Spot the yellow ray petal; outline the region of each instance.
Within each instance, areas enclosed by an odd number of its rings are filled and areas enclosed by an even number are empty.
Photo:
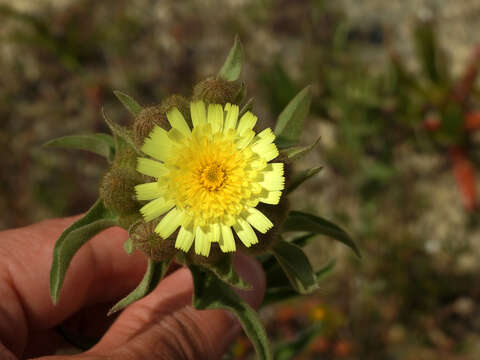
[[[210,226],[212,235],[211,242],[219,242],[221,234],[220,224],[216,224],[218,223],[214,224],[213,224]]]
[[[184,217],[184,212],[180,210],[175,207],[166,214],[155,228],[155,232],[159,234],[162,238],[166,239],[182,224]]]
[[[269,191],[274,191],[283,190],[285,186],[284,167],[284,163],[270,163],[260,175],[263,176],[263,180],[259,182],[262,187]]]
[[[258,243],[258,239],[254,231],[249,223],[245,220],[241,218],[238,218],[236,223],[233,227],[238,236],[242,242],[246,247],[249,247],[254,244]]]
[[[157,161],[146,158],[138,158],[137,161],[137,171],[145,175],[153,177],[158,179],[161,176],[166,175],[167,171],[166,167],[161,163]]]
[[[226,225],[221,224],[221,238],[219,243],[220,247],[223,252],[232,252],[236,250],[236,246],[231,227]]]
[[[203,101],[202,101],[191,102],[190,107],[192,121],[194,128],[202,125],[206,123],[206,112],[205,105]]]
[[[141,151],[148,155],[149,155],[156,159],[161,160],[165,160],[170,150],[171,145],[171,141],[168,137],[168,132],[159,126],[155,126],[149,136],[145,141],[143,147],[142,145]]]
[[[180,111],[175,107],[173,108],[167,112],[167,118],[172,128],[176,129],[181,132],[184,136],[188,137],[191,133],[191,131],[188,125]]]
[[[283,190],[285,186],[285,178],[273,172],[268,172],[264,173],[264,180],[258,183],[262,186],[262,187],[268,191],[276,191]]]
[[[236,105],[227,104],[225,107],[225,111],[227,112],[226,117],[224,128],[224,132],[226,132],[230,129],[235,129],[235,128],[237,124],[239,111],[239,107]],[[227,105],[231,105],[227,107]]]
[[[155,198],[163,197],[164,193],[164,190],[160,187],[158,182],[149,182],[151,183],[146,183],[138,185],[135,186],[136,198],[141,201],[148,200],[157,199]]]
[[[283,176],[284,174],[284,163],[268,163],[266,167],[262,170],[264,171],[267,172],[274,172],[278,174],[279,176]]]
[[[194,240],[194,234],[192,230],[193,229],[189,229],[184,226],[183,225],[180,229],[176,239],[175,246],[175,248],[179,249],[185,252],[188,252],[192,245]]]
[[[275,144],[273,143],[258,142],[253,145],[252,145],[251,149],[267,162],[276,158],[279,154],[278,150]]]
[[[209,104],[208,107],[208,116],[207,121],[212,127],[212,133],[221,132],[223,128],[223,110],[221,105],[217,104]]]
[[[270,128],[267,128],[257,134],[254,140],[254,143],[260,142],[267,143],[271,143],[275,140],[275,136],[273,132]]]
[[[255,208],[248,208],[247,213],[246,220],[256,229],[260,232],[262,233],[266,233],[267,231],[273,227],[273,224],[262,212]]]
[[[177,145],[182,143],[186,138],[186,136],[181,131],[176,128],[171,128],[168,132],[168,136],[172,143]]]
[[[257,121],[257,117],[250,112],[246,112],[241,118],[238,125],[237,130],[237,134],[242,135],[245,131],[250,130],[252,130],[255,125]]]
[[[208,231],[199,226],[197,226],[195,232],[195,253],[200,255],[207,256],[209,255],[211,243],[208,241],[206,231]]]
[[[142,207],[140,211],[143,216],[145,221],[148,222],[160,216],[172,208],[174,204],[173,200],[166,200],[162,198],[158,198],[150,202]]]
[[[264,189],[258,198],[259,201],[267,204],[276,205],[279,203],[281,195],[281,191],[269,191],[265,189]]]
[[[254,131],[249,129],[247,129],[241,136],[237,141],[236,144],[238,149],[243,149],[250,144],[255,135]]]

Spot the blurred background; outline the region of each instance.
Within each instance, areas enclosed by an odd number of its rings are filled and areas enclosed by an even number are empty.
[[[318,268],[334,260],[336,264],[315,296],[263,308],[262,313],[278,359],[480,359],[480,227],[477,195],[480,175],[480,90],[476,75],[480,62],[480,1],[414,0],[393,1],[371,0],[242,0],[204,1],[146,0],[1,0],[0,5],[0,229],[22,226],[46,218],[70,215],[84,211],[96,200],[99,181],[108,164],[89,153],[41,148],[47,140],[68,134],[108,132],[99,112],[103,105],[111,118],[128,125],[129,115],[111,93],[115,89],[124,91],[145,105],[158,104],[163,97],[174,92],[189,96],[194,83],[218,71],[237,33],[245,46],[246,59],[243,75],[248,87],[248,97],[255,97],[254,111],[268,127],[288,102],[303,87],[311,83],[315,99],[302,142],[308,145],[321,135],[320,144],[297,168],[323,166],[321,173],[292,194],[295,209],[312,211],[345,227],[364,253],[361,261],[327,238],[319,237],[308,246],[313,264]],[[250,359],[252,350],[247,338],[239,338],[227,358]]]

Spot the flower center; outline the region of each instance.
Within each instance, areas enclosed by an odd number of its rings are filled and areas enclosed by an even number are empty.
[[[217,163],[213,163],[204,167],[201,173],[200,178],[200,182],[203,187],[209,191],[215,191],[220,189],[224,185],[226,178],[226,173],[224,167]]]

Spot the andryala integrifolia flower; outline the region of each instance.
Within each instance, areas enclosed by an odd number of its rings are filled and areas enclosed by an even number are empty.
[[[247,248],[259,242],[255,229],[263,235],[275,224],[256,207],[261,203],[275,205],[279,203],[284,185],[284,163],[270,162],[280,154],[274,142],[275,136],[269,127],[257,134],[253,130],[258,118],[248,111],[239,120],[239,109],[237,105],[210,104],[207,109],[203,100],[190,103],[192,130],[178,109],[174,108],[167,112],[167,118],[172,128],[168,131],[156,125],[140,150],[153,158],[139,157],[137,169],[140,173],[153,177],[156,181],[135,186],[138,201],[150,201],[140,209],[146,223],[162,216],[155,230],[163,239],[168,238],[180,227],[174,246],[187,253],[194,242],[195,253],[208,257],[212,243],[218,243],[222,252],[231,252],[236,250],[235,234]]]
[[[58,139],[56,144],[90,150],[111,160],[114,155],[113,165],[103,178],[100,188],[100,197],[85,215],[62,233],[55,247],[50,277],[50,292],[53,302],[57,303],[67,269],[80,241],[86,241],[107,227],[119,225],[129,230],[130,239],[123,246],[129,255],[135,248],[143,251],[149,259],[147,270],[141,284],[112,308],[110,314],[118,311],[148,294],[162,278],[172,259],[189,267],[195,283],[194,305],[199,309],[229,307],[240,319],[261,358],[272,358],[267,337],[259,319],[229,286],[242,288],[248,286],[236,273],[233,266],[231,252],[238,250],[254,255],[266,252],[267,265],[276,260],[285,274],[282,287],[290,286],[302,295],[316,290],[316,277],[308,258],[296,244],[282,239],[284,231],[305,231],[331,235],[349,246],[358,254],[358,250],[346,232],[328,221],[314,215],[289,210],[289,204],[284,194],[285,186],[291,191],[310,176],[291,176],[292,161],[313,147],[287,149],[297,142],[311,101],[310,86],[299,92],[280,115],[275,128],[278,140],[270,128],[257,133],[253,130],[258,118],[249,111],[240,114],[238,104],[243,102],[246,87],[239,81],[244,50],[237,38],[217,76],[206,79],[195,86],[191,102],[178,95],[169,96],[159,105],[144,108],[127,94],[116,90],[115,95],[135,118],[129,129],[113,123],[104,115],[114,137],[93,135]],[[285,149],[280,155],[274,140]],[[289,222],[284,227],[288,212]],[[218,297],[213,303],[212,296]],[[315,168],[308,171],[318,172]]]

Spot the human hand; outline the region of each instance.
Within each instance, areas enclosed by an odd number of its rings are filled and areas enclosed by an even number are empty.
[[[76,313],[81,319],[82,326],[89,327],[104,323],[106,319],[94,312],[95,307],[102,306],[106,315],[106,304],[112,304],[133,289],[141,279],[146,267],[146,259],[142,253],[136,252],[129,257],[121,247],[127,236],[126,232],[118,228],[108,229],[89,241],[76,255],[69,268],[58,304],[53,306],[49,293],[49,275],[54,243],[64,229],[72,223],[74,218],[45,221],[28,227],[0,232],[0,360],[10,360],[52,354],[61,344],[62,338],[54,328]],[[151,294],[128,307],[118,317],[99,342],[85,353],[73,356],[45,356],[42,360],[93,360],[109,358],[124,360],[148,359],[152,360],[219,359],[239,333],[241,325],[225,310],[196,310],[191,306],[193,289],[191,274],[187,268],[179,268],[165,277]],[[238,254],[235,260],[235,266],[240,275],[254,287],[252,291],[237,291],[252,307],[259,307],[265,290],[265,277],[260,265],[253,259]]]

